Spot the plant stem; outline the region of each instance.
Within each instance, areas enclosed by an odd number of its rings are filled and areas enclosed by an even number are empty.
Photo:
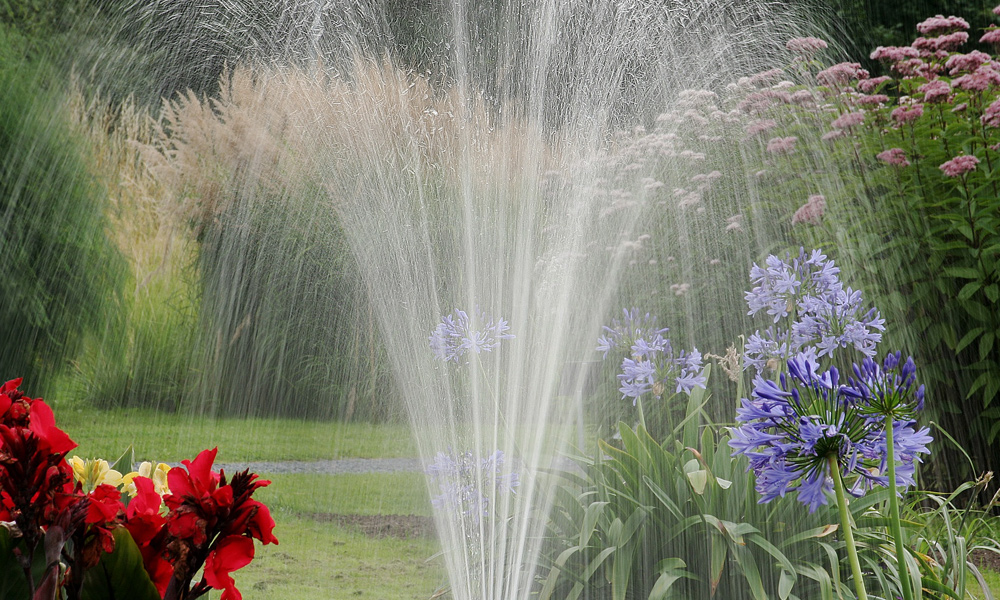
[[[648,430],[646,426],[642,404],[641,395],[636,397],[636,404],[638,411],[639,423],[641,424],[642,428]]]
[[[902,540],[897,491],[893,435],[893,421],[891,417],[887,417],[886,432],[887,456],[889,487],[889,495],[890,529],[894,539],[898,570],[903,600],[913,600],[913,594]]]
[[[858,600],[868,600],[864,584],[849,514],[847,501],[839,466],[836,455],[829,455],[828,460],[834,483],[842,528],[844,532],[844,536]]]

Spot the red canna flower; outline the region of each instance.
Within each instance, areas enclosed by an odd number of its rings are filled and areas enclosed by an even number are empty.
[[[252,539],[234,534],[220,539],[205,561],[204,576],[205,582],[213,588],[223,590],[220,600],[242,600],[242,595],[236,587],[230,573],[250,563],[254,556],[254,545]]]
[[[176,468],[167,473],[171,493],[163,498],[169,510],[166,526],[170,536],[166,553],[173,563],[174,572],[165,598],[184,598],[194,574],[204,565],[204,577],[191,591],[191,597],[195,597],[209,588],[222,589],[222,600],[239,600],[241,596],[229,574],[253,559],[253,538],[267,544],[278,542],[273,534],[274,522],[267,507],[251,498],[254,491],[269,484],[248,471],[238,472],[228,483],[224,472],[214,473],[212,467],[218,449],[202,451],[193,461],[182,461],[186,469]]]
[[[167,532],[164,527],[166,520],[160,513],[162,500],[155,490],[155,485],[150,478],[138,476],[133,479],[138,494],[131,500],[126,510],[125,525],[142,554],[144,567],[162,598],[173,574],[173,566],[162,556],[165,549]]]

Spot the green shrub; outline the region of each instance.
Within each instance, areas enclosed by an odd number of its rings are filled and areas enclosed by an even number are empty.
[[[52,70],[40,62],[29,63],[14,58],[0,61],[0,281],[5,282],[0,297],[0,328],[7,340],[0,352],[0,362],[9,374],[47,382],[73,359],[86,332],[99,332],[109,311],[115,309],[125,264],[107,234],[106,198],[83,153],[83,143],[72,130],[60,105],[65,90],[59,86]],[[0,27],[0,46],[8,40],[6,30]],[[0,49],[0,56],[10,49]]]

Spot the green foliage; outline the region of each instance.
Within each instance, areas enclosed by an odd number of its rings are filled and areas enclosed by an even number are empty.
[[[258,198],[253,189],[237,188],[240,197],[203,239],[201,264],[203,283],[203,345],[207,355],[203,390],[213,409],[229,415],[282,416],[311,416],[346,419],[383,419],[392,415],[387,399],[393,397],[393,383],[386,366],[383,349],[377,346],[375,325],[351,254],[334,211],[325,205],[326,196],[315,190],[297,189],[285,197]]]
[[[641,426],[636,429],[620,424],[621,448],[602,442],[597,459],[576,458],[584,474],[558,473],[562,483],[556,488],[549,532],[551,544],[545,555],[548,570],[540,591],[540,598],[577,598],[586,590],[589,598],[677,598],[741,597],[748,592],[754,599],[829,597],[839,580],[835,568],[832,578],[824,565],[833,548],[825,540],[835,529],[836,514],[824,508],[811,515],[791,497],[766,505],[758,504],[752,478],[744,473],[743,464],[731,458],[727,435],[716,435],[710,427],[703,430],[698,449],[673,441],[672,435],[660,445]]]
[[[997,98],[996,86],[980,91],[956,86],[946,98],[922,104],[923,115],[905,123],[891,113],[910,102],[923,103],[925,94],[919,88],[929,80],[919,75],[904,77],[894,70],[890,81],[864,91],[856,76],[837,86],[816,76],[825,64],[797,61],[785,73],[799,84],[779,90],[765,85],[744,90],[742,99],[758,98],[758,105],[746,111],[747,125],[773,120],[776,124],[745,146],[769,174],[757,184],[760,195],[792,221],[791,246],[822,247],[846,270],[856,273],[856,288],[893,323],[881,346],[912,353],[919,366],[919,381],[927,385],[928,409],[934,418],[959,433],[958,442],[972,453],[976,464],[996,464],[996,440],[1000,438],[1000,409],[996,404],[1000,391],[1000,321],[993,307],[1000,298],[1000,197],[994,167],[1000,158],[995,146],[1000,139],[996,128],[983,121],[987,106]],[[940,167],[960,155],[975,156],[980,164],[962,176],[949,176]],[[807,196],[824,192],[826,208],[813,220],[796,210]],[[783,155],[765,150],[768,138],[796,136],[796,151]],[[929,68],[940,71],[939,81],[953,83],[965,72],[950,73],[943,58],[930,60]],[[834,120],[848,114],[863,115],[863,122],[834,132]],[[939,470],[930,475],[954,488],[969,472],[950,475]],[[894,165],[877,154],[897,148],[908,164]],[[813,99],[796,102],[781,100],[781,94],[797,94]],[[778,94],[763,103],[759,99],[770,92]],[[953,447],[945,462],[960,455]],[[886,95],[880,104],[875,94]]]
[[[0,352],[0,361],[6,372],[35,381],[48,381],[72,359],[86,332],[98,332],[115,301],[123,273],[123,260],[107,235],[106,206],[101,187],[96,184],[78,138],[71,131],[58,105],[62,89],[53,85],[54,75],[46,65],[14,59],[0,62],[0,281],[5,282],[0,297],[0,329],[9,341]],[[0,47],[0,56],[10,51]]]
[[[114,600],[120,598],[127,598],[137,600],[160,600],[160,595],[146,572],[140,551],[127,529],[118,526],[113,532],[115,546],[112,552],[102,554],[98,564],[87,570],[80,596],[81,600]]]

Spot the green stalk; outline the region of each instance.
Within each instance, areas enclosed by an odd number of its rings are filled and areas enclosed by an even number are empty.
[[[644,414],[642,404],[641,395],[636,397],[636,404],[638,411],[639,422],[643,429],[648,430],[646,427],[646,423],[644,418]]]
[[[913,594],[904,551],[901,530],[895,471],[895,467],[893,433],[892,418],[887,416],[886,434],[889,493],[890,530],[894,540],[901,590],[904,600],[913,600]]]
[[[828,460],[836,493],[841,523],[841,527],[844,532],[844,536],[858,600],[868,600],[864,584],[849,514],[847,501],[838,461],[836,455],[829,455]]]

